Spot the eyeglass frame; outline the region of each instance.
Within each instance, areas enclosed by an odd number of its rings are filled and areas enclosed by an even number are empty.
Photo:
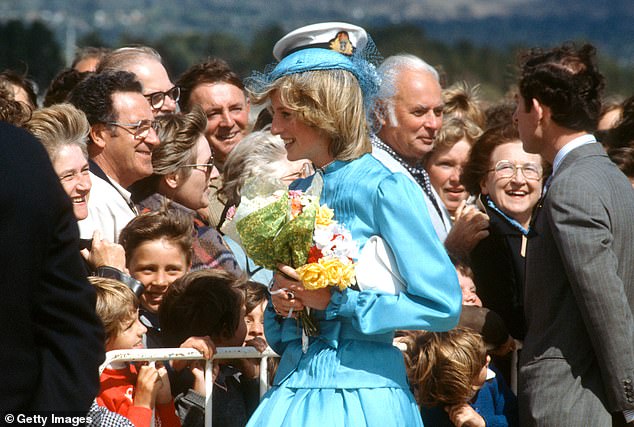
[[[309,162],[305,162],[300,169],[294,172],[288,174],[281,177],[280,180],[285,181],[292,181],[296,179],[305,178],[312,176],[315,172],[313,165]]]
[[[158,91],[143,95],[148,101],[151,107],[156,110],[160,109],[164,104],[166,96],[169,96],[174,102],[178,102],[180,98],[181,93],[182,89],[178,86],[174,86],[163,93],[163,91]],[[152,98],[158,95],[162,96],[160,102],[154,103],[152,102]],[[174,90],[177,92],[176,97],[172,96]]]
[[[213,170],[214,165],[213,160],[213,156],[212,156],[209,161],[211,163],[190,164],[181,165],[180,168],[189,167],[194,168],[194,170],[197,170],[202,172],[206,174],[210,174]],[[206,169],[201,169],[201,167],[208,168],[208,172]]]
[[[510,164],[513,168],[513,173],[508,176],[499,176],[503,179],[511,178],[517,174],[520,169],[525,179],[532,181],[538,181],[543,178],[543,168],[540,164],[532,162],[527,162],[519,165],[509,160],[504,159],[498,161],[493,168],[487,170],[487,172],[495,172],[497,176],[499,172],[498,169],[500,164],[505,163]],[[539,173],[539,175],[537,178],[531,178],[527,176],[524,171],[527,165],[534,165],[538,167],[538,170],[535,171]]]
[[[146,139],[148,135],[150,130],[154,130],[156,132],[158,128],[158,123],[154,120],[147,119],[143,119],[135,123],[123,123],[112,121],[105,122],[105,124],[118,127],[124,129],[128,133],[132,135],[137,140],[141,140]],[[141,127],[144,123],[148,123],[149,121],[149,125],[147,129],[142,131]],[[148,132],[144,135],[140,132]],[[134,130],[130,129],[133,128]]]

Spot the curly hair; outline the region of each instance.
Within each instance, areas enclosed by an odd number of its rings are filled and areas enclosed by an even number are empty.
[[[245,302],[244,285],[244,278],[237,278],[224,270],[212,269],[207,269],[191,272],[176,280],[170,287],[164,297],[163,302],[159,310],[159,319],[165,344],[176,348],[186,339],[191,336],[209,336],[213,339],[229,339],[234,336],[241,320],[241,309]]]
[[[32,112],[31,107],[24,103],[14,99],[12,89],[7,87],[8,84],[0,80],[0,120],[20,127],[30,119]]]
[[[43,105],[47,107],[60,103],[66,102],[71,91],[76,87],[78,83],[93,74],[90,72],[80,72],[71,68],[66,68],[58,73],[49,84],[44,98]]]
[[[106,72],[90,76],[78,83],[69,96],[69,102],[84,112],[91,126],[100,123],[105,123],[118,120],[117,113],[114,109],[112,95],[117,92],[136,92],[142,95],[142,87],[136,78],[134,74],[124,71],[119,71],[115,72]]]
[[[203,62],[192,66],[183,73],[178,79],[176,84],[181,88],[181,95],[179,101],[179,106],[185,111],[189,111],[192,107],[190,103],[191,94],[196,87],[202,84],[225,83],[235,86],[244,92],[245,87],[243,82],[239,75],[233,71],[227,62],[218,58],[210,58]]]
[[[404,353],[407,367],[408,377],[419,405],[426,406],[449,406],[467,402],[472,398],[474,391],[472,385],[480,372],[487,362],[487,357],[485,344],[480,334],[468,328],[458,327],[446,332],[417,332],[413,334],[406,335],[403,340],[408,348]]]
[[[282,104],[289,109],[296,112],[302,122],[323,132],[330,140],[330,154],[338,160],[351,160],[371,151],[371,146],[369,136],[369,128],[366,118],[362,91],[355,76],[351,72],[344,70],[335,69],[329,70],[306,71],[301,73],[285,75],[274,81],[257,93],[249,92],[255,103],[263,103],[274,91],[278,91]]]
[[[566,44],[549,50],[533,49],[524,54],[520,60],[520,66],[521,72],[519,84],[519,91],[524,101],[527,111],[531,111],[533,98],[550,108],[553,122],[563,127],[573,130],[591,132],[596,129],[601,110],[601,94],[604,87],[604,78],[598,70],[596,63],[596,50],[591,44],[585,44],[577,49],[574,44]]]
[[[15,91],[14,86],[23,89],[27,96],[30,109],[35,109],[38,107],[37,100],[37,89],[36,84],[25,75],[12,70],[7,69],[0,73],[0,81],[11,86],[9,89],[13,92]]]

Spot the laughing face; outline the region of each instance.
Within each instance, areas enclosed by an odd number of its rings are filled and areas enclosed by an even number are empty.
[[[79,146],[75,145],[65,145],[59,149],[55,156],[53,163],[53,167],[59,178],[63,188],[72,201],[73,211],[77,220],[85,219],[88,215],[88,199],[91,188],[91,180],[89,174],[89,166],[87,160]]]
[[[523,171],[518,170],[509,178],[501,178],[493,171],[489,171],[481,183],[481,193],[490,197],[499,209],[525,226],[529,223],[532,210],[541,195],[542,179],[536,180],[529,180],[525,178]],[[528,153],[522,148],[522,142],[518,140],[500,145],[493,150],[489,163],[489,169],[493,169],[500,160],[507,160],[516,165],[531,163],[541,164],[541,156]]]
[[[222,164],[235,145],[239,143],[246,134],[247,130],[250,105],[243,91],[238,87],[228,83],[220,82],[216,83],[206,83],[196,86],[191,92],[189,105],[201,105],[207,116],[207,127],[205,135],[214,152],[216,162]]]
[[[158,312],[162,300],[170,285],[188,271],[189,265],[186,254],[173,242],[164,238],[149,240],[142,243],[129,255],[129,271],[132,276],[143,283],[145,290],[140,299],[141,305],[147,310],[153,313]]]

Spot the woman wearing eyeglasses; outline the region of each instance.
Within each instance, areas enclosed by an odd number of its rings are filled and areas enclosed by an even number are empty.
[[[219,174],[213,163],[213,155],[204,134],[206,127],[206,116],[200,108],[196,107],[189,114],[179,113],[160,116],[156,118],[157,133],[162,144],[152,152],[153,175],[132,185],[132,198],[140,212],[154,211],[167,207],[185,212],[193,216],[197,235],[194,240],[192,259],[192,268],[221,268],[232,273],[239,274],[240,270],[235,258],[224,242],[221,235],[211,227],[207,227],[197,215],[196,210],[208,207],[209,180]]]
[[[525,324],[523,316],[522,286],[524,279],[524,264],[526,244],[529,234],[531,214],[541,195],[544,172],[541,157],[524,151],[516,128],[510,123],[486,131],[474,144],[468,161],[463,171],[462,181],[469,192],[478,196],[478,206],[486,212],[490,219],[489,236],[481,241],[471,253],[471,263],[479,296],[485,306],[501,315],[514,338],[522,340],[525,333]]]

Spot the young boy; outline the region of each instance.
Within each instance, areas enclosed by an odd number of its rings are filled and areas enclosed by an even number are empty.
[[[167,292],[159,311],[159,320],[162,328],[161,339],[166,346],[173,346],[191,336],[209,336],[218,347],[242,347],[247,331],[245,320],[245,306],[244,279],[235,277],[222,270],[207,269],[189,273],[174,282]],[[220,425],[229,427],[245,425],[254,405],[244,397],[250,394],[246,389],[252,385],[240,377],[236,368],[228,364],[220,364],[218,374],[214,380],[213,401],[213,425]],[[176,400],[184,424],[195,425],[202,423],[205,392],[203,370],[195,367],[192,371],[194,378],[187,389]]]
[[[165,367],[156,368],[146,364],[139,367],[126,363],[113,363],[104,370],[100,378],[101,386],[97,400],[98,404],[126,417],[137,427],[150,426],[154,415],[160,420],[163,427],[181,425],[179,419],[175,414],[175,407],[171,396],[170,385]],[[147,329],[139,320],[137,297],[127,285],[112,279],[97,277],[90,277],[91,282],[95,288],[97,296],[96,311],[104,326],[106,337],[105,351],[125,349],[143,348],[143,336]]]
[[[408,348],[405,354],[409,379],[420,408],[424,425],[443,427],[468,425],[473,427],[496,426],[518,426],[517,400],[502,378],[489,369],[490,358],[486,352],[486,347],[482,336],[471,329],[458,327],[447,332],[416,332],[406,341]]]
[[[190,270],[191,263],[192,245],[194,229],[192,219],[175,211],[156,211],[142,214],[130,221],[122,231],[120,237],[120,244],[124,247],[126,256],[126,264],[131,276],[138,280],[146,287],[140,298],[140,310],[139,314],[142,322],[148,329],[145,343],[148,348],[167,347],[160,342],[160,329],[158,315],[158,311],[164,296],[171,284]]]

